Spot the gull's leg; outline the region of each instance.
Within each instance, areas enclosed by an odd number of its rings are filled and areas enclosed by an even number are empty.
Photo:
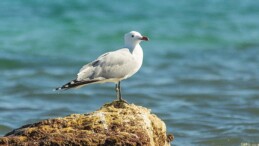
[[[121,93],[120,82],[120,80],[116,85],[115,89],[116,91],[118,101],[122,101]]]
[[[119,93],[120,95],[119,90],[119,85],[118,87],[119,82],[118,82],[115,87],[116,95],[117,95],[117,99],[120,100],[120,96]]]
[[[116,89],[117,98],[119,102],[123,102],[127,103],[127,101],[123,100],[122,97],[121,92],[120,81],[116,84],[115,91]]]
[[[120,80],[118,83],[118,97],[119,101],[123,101],[122,98],[121,93]]]

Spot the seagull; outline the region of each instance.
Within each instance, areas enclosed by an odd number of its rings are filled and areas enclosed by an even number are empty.
[[[55,91],[60,90],[65,90],[73,88],[78,88],[89,84],[102,83],[111,82],[115,83],[115,89],[118,101],[126,101],[122,99],[120,83],[121,81],[130,77],[136,73],[140,68],[142,64],[143,58],[143,51],[140,45],[140,42],[149,40],[147,36],[142,36],[139,32],[135,31],[130,31],[124,35],[124,47],[118,50],[114,51],[108,52],[100,56],[95,60],[87,64],[82,67],[77,75],[77,78],[67,83],[62,86],[55,89]]]

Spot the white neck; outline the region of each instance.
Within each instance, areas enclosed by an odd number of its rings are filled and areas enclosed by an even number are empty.
[[[129,77],[135,73],[139,70],[142,64],[143,60],[143,51],[140,45],[139,44],[138,42],[134,47],[130,47],[126,46],[126,49],[127,47],[132,55],[132,57],[136,64],[137,65],[133,71],[132,69],[132,73],[128,76],[126,77]]]
[[[125,41],[125,47],[131,50],[132,53],[134,49],[138,46],[139,46],[140,41],[136,41],[132,42],[128,41]]]
[[[132,54],[135,55],[139,55],[143,54],[143,52],[142,48],[138,43],[134,48],[130,49]]]
[[[131,52],[133,56],[134,56],[136,60],[138,60],[140,64],[139,65],[141,66],[143,59],[143,51],[140,45],[138,43],[133,50]]]

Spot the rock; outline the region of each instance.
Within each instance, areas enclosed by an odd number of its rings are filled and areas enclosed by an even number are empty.
[[[104,105],[97,111],[87,114],[74,114],[61,118],[43,120],[37,123],[25,125],[8,133],[3,137],[0,137],[0,145],[71,145],[96,145],[100,146],[111,145],[127,145],[129,146],[134,145],[164,146],[168,146],[173,139],[172,135],[167,136],[165,123],[147,109],[143,107],[116,101]]]

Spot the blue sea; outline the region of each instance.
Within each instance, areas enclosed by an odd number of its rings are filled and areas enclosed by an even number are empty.
[[[152,112],[165,121],[168,133],[174,134],[175,139],[171,144],[175,146],[241,146],[259,143],[259,2],[254,0],[192,0],[162,0],[120,1],[60,0],[1,0],[0,5],[0,133],[1,137],[6,133],[25,124],[36,122],[44,119],[60,117],[75,113],[87,113],[98,109],[104,104],[116,99],[113,83],[91,85],[78,89],[61,92],[52,92],[53,89],[75,78],[77,73],[82,66],[105,52],[112,51],[123,47],[123,37],[125,33],[135,30],[149,37],[150,41],[141,43],[144,53],[144,62],[138,73],[121,83],[123,98],[129,102],[149,108]]]

